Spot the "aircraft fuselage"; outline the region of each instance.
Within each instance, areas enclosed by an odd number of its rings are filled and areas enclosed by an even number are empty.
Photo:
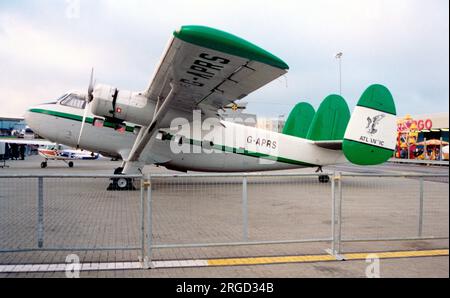
[[[221,121],[213,130],[203,129],[195,129],[196,123],[187,122],[177,127],[176,131],[164,130],[159,132],[152,145],[150,150],[144,149],[136,166],[126,173],[132,174],[145,164],[156,164],[165,166],[170,169],[182,171],[223,172],[245,172],[278,170],[320,166],[345,162],[345,158],[340,150],[331,150],[316,146],[311,141],[278,133],[225,121]],[[77,144],[83,117],[83,109],[65,106],[55,103],[38,106],[30,109],[26,115],[27,124],[39,135],[53,142],[75,147]],[[129,123],[122,130],[118,130],[113,123],[104,122],[102,127],[92,123],[96,117],[88,112],[87,120],[80,141],[80,148],[94,152],[98,152],[108,156],[120,157],[126,160],[135,142],[140,127]]]

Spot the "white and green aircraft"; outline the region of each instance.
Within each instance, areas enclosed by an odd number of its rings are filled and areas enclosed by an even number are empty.
[[[135,174],[140,172],[145,165],[153,164],[180,171],[227,172],[245,172],[278,170],[331,165],[348,162],[360,165],[373,165],[383,163],[392,156],[396,141],[396,109],[391,93],[382,85],[372,85],[362,95],[352,115],[345,100],[340,95],[329,95],[316,112],[312,106],[306,103],[300,103],[292,110],[282,134],[225,121],[218,112],[286,73],[289,68],[285,62],[270,53],[247,41],[223,31],[201,26],[185,26],[174,33],[147,89],[141,92],[124,91],[114,87],[93,83],[93,73],[87,94],[69,92],[55,102],[39,105],[28,110],[25,117],[28,125],[41,136],[54,142],[80,148],[108,156],[123,158],[124,163],[114,174]],[[112,189],[130,189],[132,182],[128,179],[114,179]],[[329,177],[321,176],[319,181],[327,182]]]

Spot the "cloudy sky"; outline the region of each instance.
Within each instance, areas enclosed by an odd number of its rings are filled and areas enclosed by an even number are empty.
[[[339,93],[338,64],[334,54],[343,51],[343,94],[352,109],[365,88],[372,83],[382,83],[391,90],[396,100],[399,114],[418,114],[449,111],[449,0],[317,0],[313,1],[283,0],[151,0],[22,0],[14,1],[0,0],[0,116],[21,116],[28,106],[54,99],[69,89],[86,90],[91,66],[95,67],[97,82],[106,83],[127,90],[143,90],[148,84],[151,76],[173,31],[183,25],[206,25],[230,32],[254,43],[277,55],[290,65],[289,74],[273,82],[247,97],[250,112],[270,117],[287,114],[298,101],[310,101],[316,108],[329,93]]]

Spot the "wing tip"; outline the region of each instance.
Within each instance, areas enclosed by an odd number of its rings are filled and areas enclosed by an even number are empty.
[[[278,68],[285,70],[289,70],[289,65],[273,54],[246,40],[235,35],[211,27],[196,25],[185,25],[174,31],[173,36],[186,42],[205,47],[233,55],[256,61]]]

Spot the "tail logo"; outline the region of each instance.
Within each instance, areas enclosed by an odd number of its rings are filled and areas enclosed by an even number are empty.
[[[379,130],[375,128],[380,124],[380,122],[385,116],[384,114],[380,114],[372,118],[373,117],[368,117],[367,120],[368,123],[366,127],[367,132],[371,135],[373,135],[377,133],[378,131]]]

